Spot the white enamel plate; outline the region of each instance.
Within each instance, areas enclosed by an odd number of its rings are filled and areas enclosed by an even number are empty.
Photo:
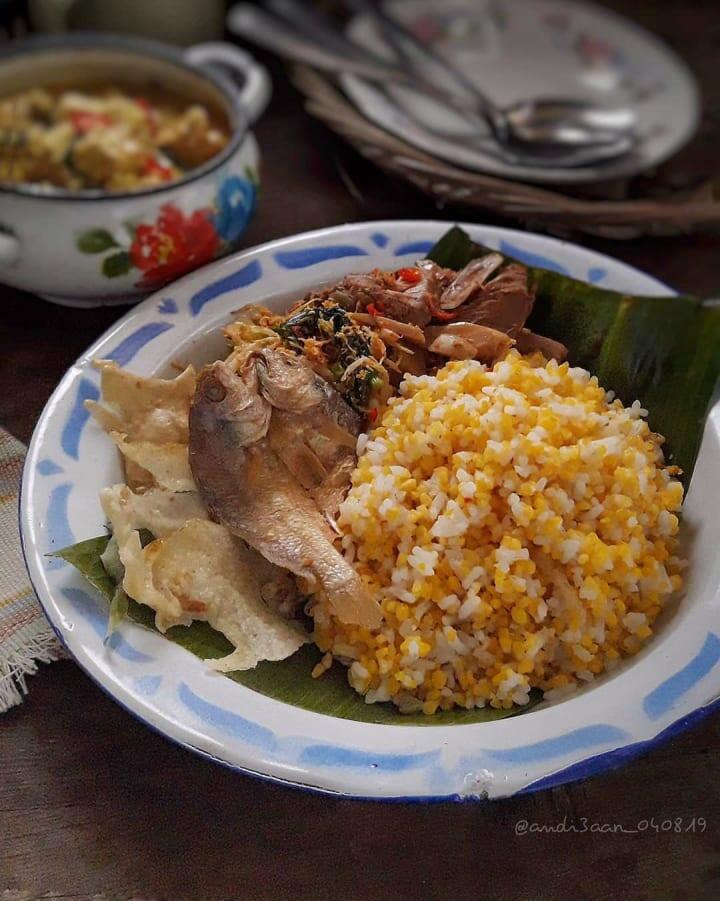
[[[168,373],[170,363],[215,359],[224,349],[220,329],[240,305],[261,302],[282,310],[288,300],[352,271],[404,266],[421,257],[449,226],[440,222],[380,222],[342,226],[287,238],[238,254],[194,273],[136,307],[100,338],[65,375],[40,418],[28,453],[22,488],[21,530],[28,567],[36,592],[54,629],[81,667],[129,712],[177,742],[239,770],[313,789],[371,798],[420,798],[499,797],[586,776],[627,759],[708,709],[720,692],[720,555],[720,519],[720,404],[711,413],[683,515],[694,540],[686,594],[674,610],[667,612],[655,638],[637,658],[569,699],[539,706],[524,715],[494,722],[451,726],[375,725],[325,716],[281,703],[209,671],[202,661],[158,635],[127,621],[109,644],[103,643],[108,608],[72,567],[46,554],[104,532],[104,519],[98,500],[99,489],[121,479],[120,464],[109,440],[86,415],[83,399],[98,396],[98,374],[89,363],[94,358],[112,359],[140,374]],[[668,293],[661,283],[619,262],[557,240],[507,230],[466,225],[473,238],[508,254],[613,288],[644,294]]]

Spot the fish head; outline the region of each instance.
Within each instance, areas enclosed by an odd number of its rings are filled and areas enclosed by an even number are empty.
[[[324,396],[321,382],[305,358],[283,349],[266,347],[258,351],[257,372],[261,391],[270,404],[277,409],[300,413],[311,409],[321,403]]]
[[[255,366],[251,363],[241,372],[235,372],[226,362],[218,361],[206,367],[200,374],[190,412],[190,436],[191,452],[202,445],[219,441],[230,447],[245,447],[262,439],[267,433],[271,412],[270,406],[260,393]]]

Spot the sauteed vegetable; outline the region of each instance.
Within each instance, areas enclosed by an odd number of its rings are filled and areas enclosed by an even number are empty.
[[[188,171],[204,163],[222,150],[229,140],[228,126],[218,114],[201,104],[185,102],[174,95],[154,87],[140,94],[134,91],[100,85],[82,90],[38,88],[0,98],[0,184],[12,185],[30,183],[76,190],[98,188],[111,192],[134,190],[159,185],[179,179]]]

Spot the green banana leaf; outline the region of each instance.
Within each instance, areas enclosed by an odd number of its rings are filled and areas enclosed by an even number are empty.
[[[420,714],[400,714],[392,704],[367,704],[348,684],[345,668],[337,663],[319,679],[313,679],[310,674],[322,655],[314,645],[306,645],[285,661],[260,663],[255,669],[227,674],[233,680],[266,696],[315,712],[340,718],[379,724],[427,726],[454,725],[491,721],[526,712],[542,700],[541,692],[533,691],[528,705],[507,710],[488,708],[439,712],[432,716]],[[110,604],[116,594],[116,585],[104,569],[101,558],[110,538],[105,535],[83,541],[60,551],[55,555],[71,563]],[[164,636],[202,659],[220,658],[234,650],[226,638],[206,623],[196,621],[188,627],[176,626],[166,632]],[[153,610],[127,598],[127,617],[142,626],[155,631]]]
[[[720,373],[720,307],[719,303],[684,295],[659,297],[632,296],[598,287],[543,268],[526,266],[537,297],[528,326],[535,332],[560,341],[569,349],[569,361],[594,373],[604,388],[613,390],[626,405],[638,399],[649,412],[648,420],[652,429],[666,438],[665,457],[683,470],[685,484],[689,482],[699,449],[708,408]],[[454,269],[461,269],[471,260],[490,252],[490,248],[474,243],[468,234],[456,226],[446,233],[427,256],[440,265]]]

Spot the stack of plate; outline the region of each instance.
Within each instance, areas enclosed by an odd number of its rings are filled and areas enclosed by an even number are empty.
[[[643,232],[668,233],[702,227],[720,220],[720,205],[714,202],[709,184],[653,197],[608,201],[595,199],[605,193],[597,187],[613,183],[616,198],[619,182],[659,166],[691,138],[698,126],[700,106],[697,85],[685,64],[657,39],[629,21],[605,9],[572,0],[394,0],[386,0],[385,9],[501,106],[542,95],[579,98],[634,110],[640,141],[632,154],[598,164],[570,168],[522,166],[503,159],[490,134],[482,134],[461,115],[403,86],[380,86],[348,73],[334,83],[327,75],[299,66],[294,80],[307,99],[308,109],[386,170],[399,175],[443,202],[457,202],[507,214],[547,228],[588,231],[615,237],[631,237]],[[373,19],[360,15],[350,21],[347,34],[352,40],[377,52],[384,45]]]

